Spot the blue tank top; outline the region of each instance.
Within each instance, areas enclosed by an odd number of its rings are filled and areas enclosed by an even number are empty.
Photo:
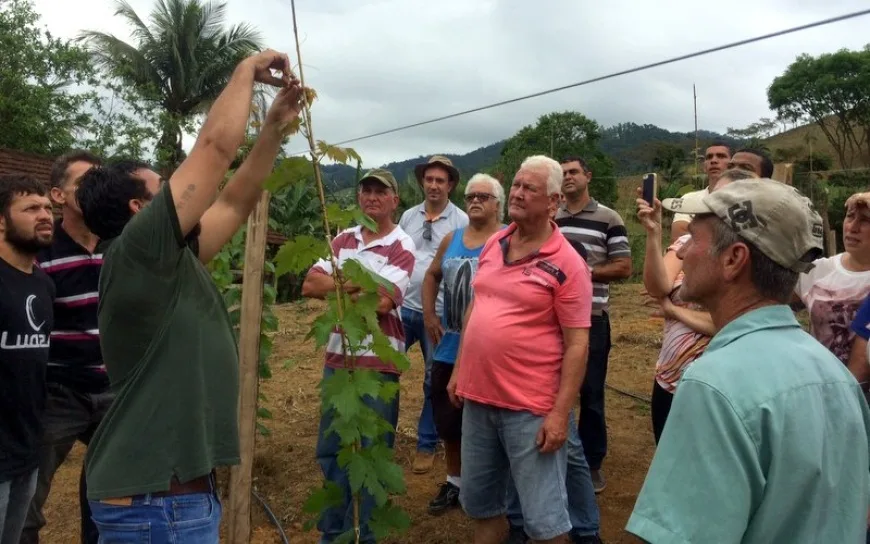
[[[472,299],[473,292],[471,282],[478,269],[479,258],[484,245],[471,249],[467,248],[463,242],[464,228],[460,228],[454,231],[452,239],[443,256],[441,262],[442,276],[441,287],[443,291],[443,302],[442,325],[445,331],[444,336],[437,346],[433,358],[439,362],[451,364],[455,362],[458,349],[463,317]]]

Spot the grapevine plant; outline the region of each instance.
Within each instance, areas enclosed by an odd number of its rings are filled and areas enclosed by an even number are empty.
[[[235,271],[242,268],[244,261],[246,230],[246,225],[222,249],[209,264],[212,279],[223,297],[237,342],[240,334],[241,301],[242,285],[235,282]],[[274,285],[265,283],[263,287],[263,307],[261,316],[258,361],[258,372],[260,379],[269,379],[272,375],[269,359],[272,351],[273,342],[270,334],[278,330],[278,320],[271,307],[276,303],[277,290]],[[258,432],[264,436],[270,435],[270,430],[261,420],[273,419],[271,412],[259,403],[268,401],[264,393],[258,393],[257,422]],[[275,274],[275,264],[267,259],[264,270],[266,274]]]
[[[342,543],[359,542],[362,522],[360,512],[362,494],[367,491],[376,505],[367,524],[378,541],[392,533],[406,529],[411,523],[404,511],[394,504],[392,497],[405,492],[404,472],[395,461],[393,449],[387,445],[386,435],[396,429],[365,403],[365,397],[390,402],[399,394],[399,383],[383,381],[379,372],[356,368],[356,355],[371,349],[381,360],[394,364],[399,371],[408,369],[409,362],[405,354],[395,349],[380,328],[376,311],[379,300],[379,289],[394,290],[392,284],[377,274],[371,273],[354,260],[347,260],[340,266],[331,246],[332,235],[356,222],[376,232],[377,224],[356,207],[343,207],[336,203],[327,203],[320,165],[324,159],[346,164],[351,161],[362,162],[354,149],[331,145],[314,137],[310,106],[316,98],[316,92],[305,84],[295,7],[295,2],[291,1],[299,80],[305,90],[301,115],[285,129],[287,134],[301,133],[308,142],[310,158],[296,157],[283,160],[267,181],[267,188],[273,192],[294,181],[290,173],[297,170],[300,160],[312,166],[319,202],[325,236],[321,238],[307,235],[298,235],[284,244],[275,256],[276,275],[303,273],[321,258],[331,262],[335,290],[327,296],[325,310],[314,320],[307,338],[313,338],[318,348],[324,348],[333,330],[340,334],[345,366],[320,382],[320,394],[323,412],[334,411],[332,423],[326,432],[337,434],[341,445],[337,462],[347,472],[353,501],[353,527],[336,541]],[[309,494],[302,510],[310,516],[305,529],[310,530],[325,510],[342,503],[343,491],[335,484],[326,480]],[[352,300],[347,288],[352,285],[361,288]]]

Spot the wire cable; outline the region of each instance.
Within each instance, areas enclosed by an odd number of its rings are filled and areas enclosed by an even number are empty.
[[[616,392],[621,394],[643,402],[651,405],[651,399],[647,397],[642,396],[627,390],[622,389],[605,382],[605,386],[610,389]]]
[[[251,492],[254,498],[258,501],[273,524],[276,528],[283,544],[289,544],[289,540],[280,522],[267,503],[253,488]]]
[[[344,145],[446,120],[554,93],[654,68],[761,41],[870,14],[870,9],[866,9],[842,15],[739,41],[674,57],[664,60],[628,69],[570,84],[541,91],[519,97],[498,102],[426,120],[341,141],[331,145]],[[298,155],[310,152],[306,150],[293,153],[291,155]]]

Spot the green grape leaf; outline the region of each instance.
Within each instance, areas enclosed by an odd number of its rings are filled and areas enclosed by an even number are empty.
[[[378,233],[378,225],[371,217],[366,214],[359,208],[354,208],[352,212],[353,218],[356,222],[358,224],[368,229],[373,232]]]
[[[380,373],[366,370],[356,370],[353,374],[353,382],[357,392],[360,397],[368,396],[374,399],[378,398],[379,391],[382,387]]]
[[[393,450],[382,443],[378,443],[371,447],[368,452],[371,457],[373,467],[377,475],[378,480],[383,484],[388,493],[404,493],[406,489],[403,472],[401,467],[393,461]]]
[[[305,514],[319,514],[332,507],[336,507],[342,504],[344,495],[340,486],[333,482],[327,480],[322,487],[312,490],[303,505],[302,509]]]
[[[328,246],[325,240],[318,239],[307,235],[301,235],[282,244],[275,257],[276,269],[275,273],[278,277],[288,273],[300,274],[305,271],[321,258],[326,258],[328,254]]]
[[[338,413],[339,417],[349,417],[359,411],[363,405],[362,401],[358,396],[355,389],[350,372],[343,369],[338,369],[330,376],[324,379],[321,384],[322,394],[322,398],[327,405],[333,407]]]
[[[343,230],[350,226],[355,218],[355,214],[353,210],[344,209],[337,203],[330,203],[327,207],[326,212],[330,222],[333,225],[339,230]]]
[[[369,522],[369,527],[378,541],[382,540],[389,536],[392,532],[402,532],[406,530],[410,527],[411,521],[408,515],[400,508],[388,501],[388,502],[376,508],[372,512],[372,516]]]
[[[406,354],[395,349],[390,342],[389,338],[379,330],[372,330],[373,340],[371,347],[376,356],[386,363],[391,363],[400,371],[406,371],[410,366],[410,361]]]
[[[396,397],[400,390],[400,385],[398,382],[390,381],[385,381],[382,385],[378,395],[379,399],[385,402],[389,402],[393,401]]]
[[[330,336],[336,326],[337,320],[337,316],[331,307],[330,309],[318,316],[314,321],[310,330],[305,339],[307,340],[313,337],[316,342],[316,346],[319,348],[327,344]]]
[[[303,157],[291,157],[282,160],[267,177],[263,185],[266,190],[272,193],[276,193],[285,187],[309,179],[313,171],[312,163]]]

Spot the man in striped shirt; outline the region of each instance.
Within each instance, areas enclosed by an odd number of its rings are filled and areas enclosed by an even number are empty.
[[[604,391],[611,340],[609,315],[609,283],[630,277],[632,269],[630,247],[624,222],[617,212],[600,204],[591,197],[588,188],[593,175],[586,162],[581,157],[567,157],[562,160],[563,179],[562,190],[565,200],[556,213],[555,221],[568,241],[582,243],[587,253],[587,262],[592,273],[593,291],[592,319],[586,375],[581,389],[580,400],[579,434],[590,469],[596,493],[602,492],[606,484],[601,469],[607,447]]]
[[[395,350],[404,354],[405,334],[399,313],[415,264],[413,240],[392,219],[399,202],[398,183],[388,170],[374,169],[359,181],[358,200],[360,208],[377,223],[377,233],[360,225],[343,231],[332,240],[332,248],[341,269],[348,260],[355,261],[367,270],[380,276],[392,285],[392,292],[380,287],[377,311],[379,327]],[[347,470],[340,466],[339,459],[342,446],[338,435],[330,429],[335,415],[332,409],[321,416],[315,455],[326,479],[337,485],[343,492],[343,504],[328,509],[322,513],[318,526],[322,536],[321,543],[331,542],[353,528],[349,521],[354,519],[350,485]],[[302,296],[323,299],[335,290],[332,262],[322,258],[309,270],[302,287]],[[392,363],[381,360],[370,348],[356,355],[354,368],[380,372],[380,381],[398,384],[399,372]],[[398,386],[395,397],[388,401],[366,395],[363,402],[389,423],[393,429],[382,442],[392,449],[399,411]],[[343,351],[341,335],[333,330],[326,346],[324,377],[324,384],[339,370],[344,369],[348,363]],[[375,501],[365,492],[360,517],[362,529],[361,542],[375,542],[368,524]],[[360,295],[360,287],[346,283],[345,290],[354,300]],[[363,447],[372,446],[372,440],[363,439]]]
[[[99,158],[86,151],[73,151],[58,158],[53,166],[50,177],[52,201],[61,208],[61,216],[55,223],[53,244],[38,255],[38,265],[54,282],[56,289],[54,305],[54,328],[50,336],[50,356],[47,371],[47,396],[36,493],[30,505],[21,542],[29,544],[38,542],[38,532],[46,524],[42,511],[55,472],[64,460],[77,440],[87,445],[112,401],[109,391],[109,381],[102,362],[97,321],[98,283],[102,261],[102,254],[97,236],[90,232],[85,225],[74,195],[81,176],[92,167],[100,164]],[[80,480],[81,540],[84,544],[97,544],[98,536],[86,498],[86,487],[83,468]]]

